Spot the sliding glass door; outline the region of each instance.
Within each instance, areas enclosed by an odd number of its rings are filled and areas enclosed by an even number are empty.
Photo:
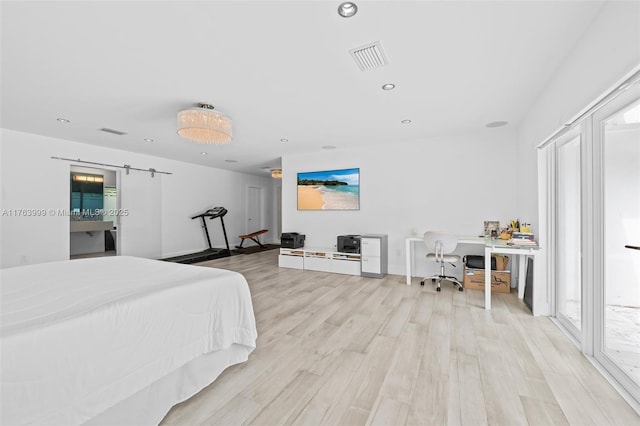
[[[596,268],[595,293],[594,356],[636,399],[640,401],[640,251],[634,248],[640,245],[640,83],[631,88],[593,115],[595,179],[600,193],[596,200],[594,219],[596,227],[596,241],[599,247],[595,261],[600,267]]]
[[[551,310],[559,325],[575,338],[584,353],[592,357],[640,407],[640,71],[624,84],[607,95],[589,111],[584,114],[541,149],[539,158],[544,162],[540,187],[544,195],[540,201],[544,228],[542,233],[547,243],[548,278],[552,289]]]
[[[581,341],[582,317],[581,253],[581,195],[581,126],[564,135],[556,144],[556,196],[555,245],[557,260],[555,267],[556,297],[556,317],[573,336],[576,340]]]

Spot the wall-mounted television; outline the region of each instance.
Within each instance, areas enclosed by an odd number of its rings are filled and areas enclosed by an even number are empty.
[[[360,191],[360,175],[359,168],[346,169],[306,172],[301,172],[297,174],[297,200],[298,210],[359,210],[360,199],[359,195]]]

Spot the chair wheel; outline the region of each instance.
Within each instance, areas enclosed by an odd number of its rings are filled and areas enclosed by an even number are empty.
[[[426,285],[425,284],[424,281],[421,281],[420,284],[422,286]]]
[[[432,278],[432,283],[435,283],[436,279],[434,278]]]
[[[461,293],[463,291],[463,287],[459,287],[458,289]]]
[[[440,292],[441,290],[440,286],[439,288],[438,286],[436,289],[437,292]]]

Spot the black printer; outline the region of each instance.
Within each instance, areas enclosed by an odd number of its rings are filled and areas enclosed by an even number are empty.
[[[361,239],[360,235],[343,235],[337,237],[337,248],[338,252],[347,253],[360,253],[360,241]]]
[[[305,234],[300,234],[296,232],[291,232],[289,233],[283,233],[281,236],[281,248],[299,248],[304,247]]]

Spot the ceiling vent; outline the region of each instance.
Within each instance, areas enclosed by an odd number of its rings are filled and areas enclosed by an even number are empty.
[[[388,64],[388,62],[381,45],[379,41],[378,41],[350,50],[349,52],[354,59],[361,70],[365,71],[379,68]]]
[[[102,128],[98,130],[105,132],[117,135],[126,135],[127,133],[125,132],[113,129],[106,128]]]

